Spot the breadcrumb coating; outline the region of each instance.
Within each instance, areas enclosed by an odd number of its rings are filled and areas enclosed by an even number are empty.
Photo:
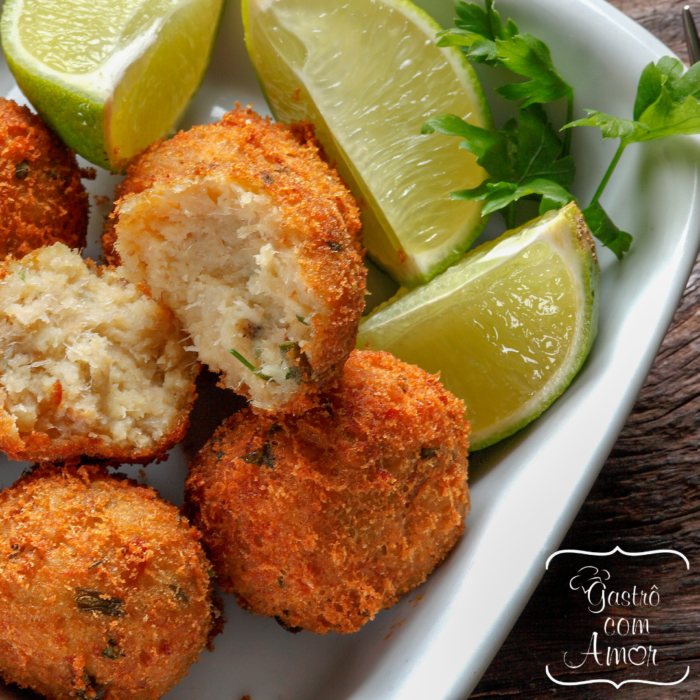
[[[98,467],[62,468],[45,464],[0,493],[0,677],[55,699],[156,700],[183,678],[206,645],[216,614],[212,604],[209,564],[199,544],[199,535],[175,507],[160,499],[155,491],[124,478],[112,477]]]
[[[222,590],[236,594],[242,606],[262,615],[275,616],[288,629],[302,628],[316,633],[353,632],[423,581],[454,546],[462,532],[469,501],[467,482],[468,425],[464,419],[464,404],[442,387],[438,378],[382,352],[353,351],[339,385],[324,396],[322,405],[300,416],[257,416],[247,409],[226,421],[193,461],[185,489],[188,508],[214,564]]]
[[[19,259],[34,249],[60,241],[72,248],[81,248],[85,246],[88,221],[88,196],[80,180],[84,177],[94,177],[94,171],[79,169],[75,156],[48,128],[41,119],[26,107],[0,97],[0,259],[10,254]]]
[[[263,118],[248,109],[236,109],[214,124],[198,126],[152,145],[132,164],[117,191],[114,211],[103,236],[106,259],[130,280],[147,284],[155,297],[164,300],[180,320],[201,360],[221,376],[222,385],[248,397],[256,409],[301,412],[310,406],[320,390],[336,381],[353,346],[364,301],[366,272],[362,262],[359,214],[353,198],[334,171],[322,160],[310,125],[299,125],[292,129]]]

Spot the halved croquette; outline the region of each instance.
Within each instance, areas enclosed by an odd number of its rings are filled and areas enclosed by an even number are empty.
[[[119,198],[104,237],[108,261],[121,263],[120,274],[135,282],[146,282],[154,297],[163,300],[179,318],[202,362],[221,375],[223,385],[250,398],[254,407],[266,410],[302,411],[322,388],[337,380],[354,343],[365,295],[365,270],[362,263],[359,214],[351,195],[333,170],[320,157],[309,128],[288,129],[247,110],[238,109],[225,115],[220,122],[196,127],[150,147],[130,168],[117,194]]]
[[[7,261],[0,266],[0,448],[12,459],[36,461],[68,461],[84,455],[117,462],[149,462],[183,438],[195,393],[194,382],[199,366],[195,355],[185,350],[186,339],[171,311],[111,270],[94,268],[61,243],[29,253],[20,261]]]

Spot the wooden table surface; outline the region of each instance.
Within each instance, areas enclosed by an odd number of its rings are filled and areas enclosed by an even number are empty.
[[[651,644],[658,650],[657,665],[636,670],[627,662],[603,669],[581,653],[588,650],[593,632],[599,632],[600,649],[614,638],[603,635],[603,616],[590,613],[580,591],[572,592],[569,586],[571,566],[551,566],[503,646],[470,697],[474,699],[514,697],[525,700],[557,698],[583,700],[698,700],[700,694],[700,443],[700,256],[663,344],[632,413],[589,496],[560,548],[605,552],[617,546],[629,552],[664,549],[680,550],[690,561],[690,572],[674,554],[640,558],[580,558],[582,563],[608,567],[620,590],[641,582],[648,588],[657,584],[662,604],[633,612],[619,608],[610,613],[649,619],[650,632],[625,643]],[[688,0],[610,0],[613,4],[647,28],[687,62],[680,16]],[[566,687],[555,685],[544,673],[550,663],[554,677],[570,683],[604,677],[618,683],[631,677],[655,678],[662,682],[680,679],[690,667],[688,679],[673,687],[627,684],[618,689],[608,684],[591,684]],[[579,671],[563,667],[562,654],[567,650],[571,666],[588,659]],[[700,1],[689,3],[700,26]],[[618,637],[614,643],[621,647],[624,640]]]

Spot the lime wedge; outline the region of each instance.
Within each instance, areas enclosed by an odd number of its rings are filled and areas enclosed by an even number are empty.
[[[6,0],[0,25],[2,44],[9,65],[19,86],[48,125],[74,150],[95,164],[120,172],[131,159],[156,139],[164,136],[174,128],[198,87],[208,63],[224,0],[28,0]]]
[[[451,200],[450,191],[478,186],[486,176],[472,155],[458,148],[459,139],[420,135],[422,123],[430,117],[451,112],[482,128],[492,128],[491,115],[474,72],[458,48],[436,48],[435,37],[440,28],[425,12],[404,0],[242,0],[247,46],[270,107],[277,119],[286,122],[309,120],[317,126],[317,135],[328,156],[359,201],[363,216],[363,239],[369,253],[376,263],[406,287],[424,283],[459,258],[482,230],[481,203]]]
[[[401,291],[361,323],[357,347],[388,351],[401,359],[441,376],[444,386],[465,401],[472,429],[471,450],[481,449],[517,431],[542,413],[567,387],[584,362],[597,332],[599,273],[594,244],[580,210],[573,203],[470,251],[460,262],[423,287],[409,292]]]

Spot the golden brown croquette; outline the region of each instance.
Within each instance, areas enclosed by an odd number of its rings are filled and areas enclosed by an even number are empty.
[[[195,355],[185,350],[187,340],[169,309],[110,270],[87,264],[78,254],[59,243],[31,252],[20,261],[8,260],[0,265],[0,447],[11,459],[54,462],[76,460],[84,455],[116,462],[151,462],[183,438],[195,394],[195,379],[200,367]]]
[[[31,472],[0,494],[0,677],[57,700],[76,698],[114,700],[156,700],[185,675],[207,643],[215,615],[208,563],[199,542],[199,535],[175,507],[160,499],[155,491],[126,479],[111,476],[96,466],[59,469],[48,464]]]
[[[121,264],[120,273],[132,281],[147,283],[154,297],[165,301],[180,320],[202,362],[220,374],[223,385],[250,398],[254,408],[303,412],[322,388],[337,380],[354,343],[364,302],[366,272],[362,262],[359,213],[353,199],[334,170],[321,159],[309,126],[291,129],[238,108],[214,124],[198,126],[152,145],[131,165],[117,193],[118,199],[104,238],[107,261]]]
[[[85,246],[88,218],[88,198],[80,177],[95,177],[91,172],[79,169],[75,156],[48,128],[41,119],[26,107],[0,97],[0,260],[10,253],[18,259],[37,248],[60,241],[72,248],[81,248]]]
[[[438,378],[382,352],[352,352],[339,385],[324,396],[322,404],[301,416],[257,415],[246,409],[223,424],[194,460],[185,490],[190,514],[201,533],[223,589],[237,596],[242,606],[260,614],[274,616],[288,628],[301,628],[317,633],[354,631],[420,583],[442,561],[461,535],[469,502],[467,483],[468,424],[464,420],[464,404],[442,387]]]

